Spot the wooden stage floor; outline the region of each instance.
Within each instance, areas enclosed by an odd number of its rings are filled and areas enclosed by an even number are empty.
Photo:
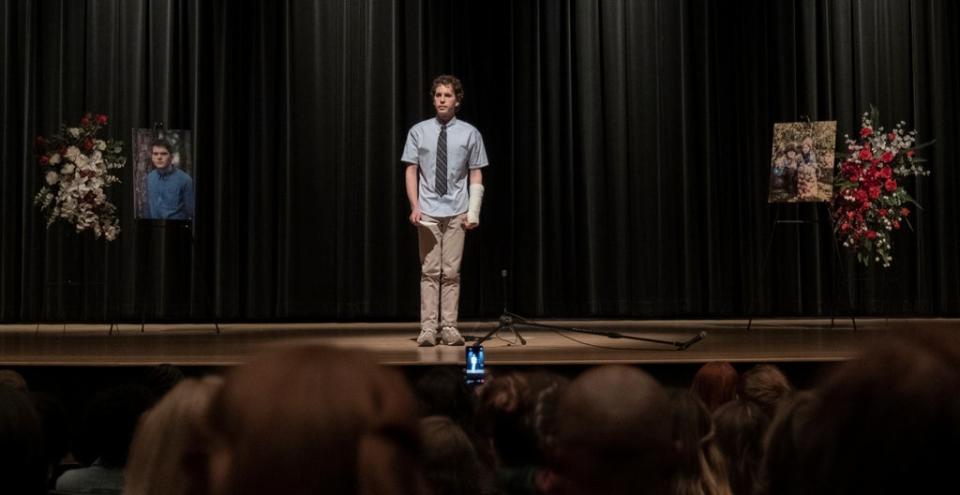
[[[551,325],[617,332],[625,335],[682,342],[705,330],[707,337],[684,351],[658,344],[571,332],[520,328],[528,345],[512,344],[513,334],[505,331],[485,343],[487,365],[584,365],[606,363],[698,363],[715,360],[738,362],[829,362],[850,359],[872,342],[892,335],[924,329],[955,330],[960,339],[960,319],[858,319],[855,331],[850,319],[838,320],[832,329],[829,319],[754,319],[752,330],[746,330],[746,320],[594,321],[537,320]],[[108,325],[66,324],[0,325],[0,366],[138,366],[167,363],[185,366],[219,366],[239,364],[263,347],[291,342],[313,342],[372,351],[383,364],[408,366],[464,363],[463,347],[418,348],[413,341],[417,332],[416,323],[303,323],[299,324],[233,323],[220,325],[219,335],[212,324],[147,324],[141,333],[140,325],[124,324],[110,333]],[[479,338],[496,326],[496,322],[462,322],[461,333]]]

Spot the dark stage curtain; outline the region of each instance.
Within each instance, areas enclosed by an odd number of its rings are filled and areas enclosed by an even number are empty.
[[[459,74],[467,87],[461,117],[482,130],[492,164],[484,173],[487,190],[481,228],[468,236],[463,272],[462,318],[492,318],[501,308],[501,269],[509,269],[512,310],[530,316],[609,317],[676,317],[829,314],[836,299],[862,314],[956,315],[960,309],[960,265],[957,257],[960,177],[951,151],[958,139],[958,8],[951,0],[685,1],[207,0],[4,0],[0,5],[0,174],[0,321],[131,319],[415,320],[418,309],[416,234],[408,222],[399,155],[409,126],[431,115],[428,85],[434,74]],[[934,174],[909,186],[924,208],[913,217],[915,230],[896,239],[894,265],[886,271],[860,268],[846,255],[837,263],[824,206],[773,206],[766,203],[773,122],[837,119],[841,132],[852,132],[870,103],[878,105],[888,126],[901,119],[938,144],[924,153]],[[109,135],[130,142],[130,130],[157,122],[194,132],[197,215],[193,232],[137,223],[133,217],[132,169],[127,167],[113,197],[123,210],[121,239],[109,244],[46,226],[31,200],[41,181],[31,152],[34,135],[50,133],[88,110],[111,115]],[[819,221],[776,230],[768,270],[761,269],[774,218]]]

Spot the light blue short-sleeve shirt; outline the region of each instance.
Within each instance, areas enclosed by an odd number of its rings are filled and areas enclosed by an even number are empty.
[[[447,179],[448,189],[446,194],[442,197],[438,195],[435,188],[437,144],[442,123],[435,118],[428,119],[413,126],[409,131],[401,159],[404,163],[417,165],[419,176],[419,198],[421,211],[425,214],[436,217],[451,217],[466,212],[469,204],[469,170],[485,167],[489,164],[480,132],[473,126],[454,117],[447,124]]]

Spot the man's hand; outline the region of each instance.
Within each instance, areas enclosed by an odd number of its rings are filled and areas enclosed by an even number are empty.
[[[411,211],[409,218],[410,223],[418,227],[421,220],[421,210],[419,206],[418,189],[418,168],[416,164],[408,163],[404,171],[405,177],[405,188]]]
[[[409,216],[409,220],[412,225],[416,226],[420,226],[421,216],[421,210],[417,207],[412,210]]]
[[[461,222],[465,230],[472,230],[478,227],[479,223],[469,223],[467,218],[467,214],[463,214],[461,217]]]

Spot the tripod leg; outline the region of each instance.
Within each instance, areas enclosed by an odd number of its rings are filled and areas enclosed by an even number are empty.
[[[493,328],[486,334],[474,342],[474,345],[480,345],[491,338],[493,335],[497,334],[504,329],[511,327],[504,320],[502,316],[501,319],[497,327]]]
[[[765,274],[767,265],[772,248],[776,230],[779,223],[779,209],[777,209],[777,213],[773,224],[772,225],[767,247],[762,262],[760,276],[761,284]],[[759,296],[755,296],[750,298],[750,308],[748,312],[748,321],[747,330],[749,331],[752,326],[755,299]],[[755,294],[759,294],[759,291],[755,291]]]
[[[526,345],[527,343],[524,337],[517,330],[514,324],[510,322],[509,327],[509,328],[520,342],[521,342],[521,345]]]

